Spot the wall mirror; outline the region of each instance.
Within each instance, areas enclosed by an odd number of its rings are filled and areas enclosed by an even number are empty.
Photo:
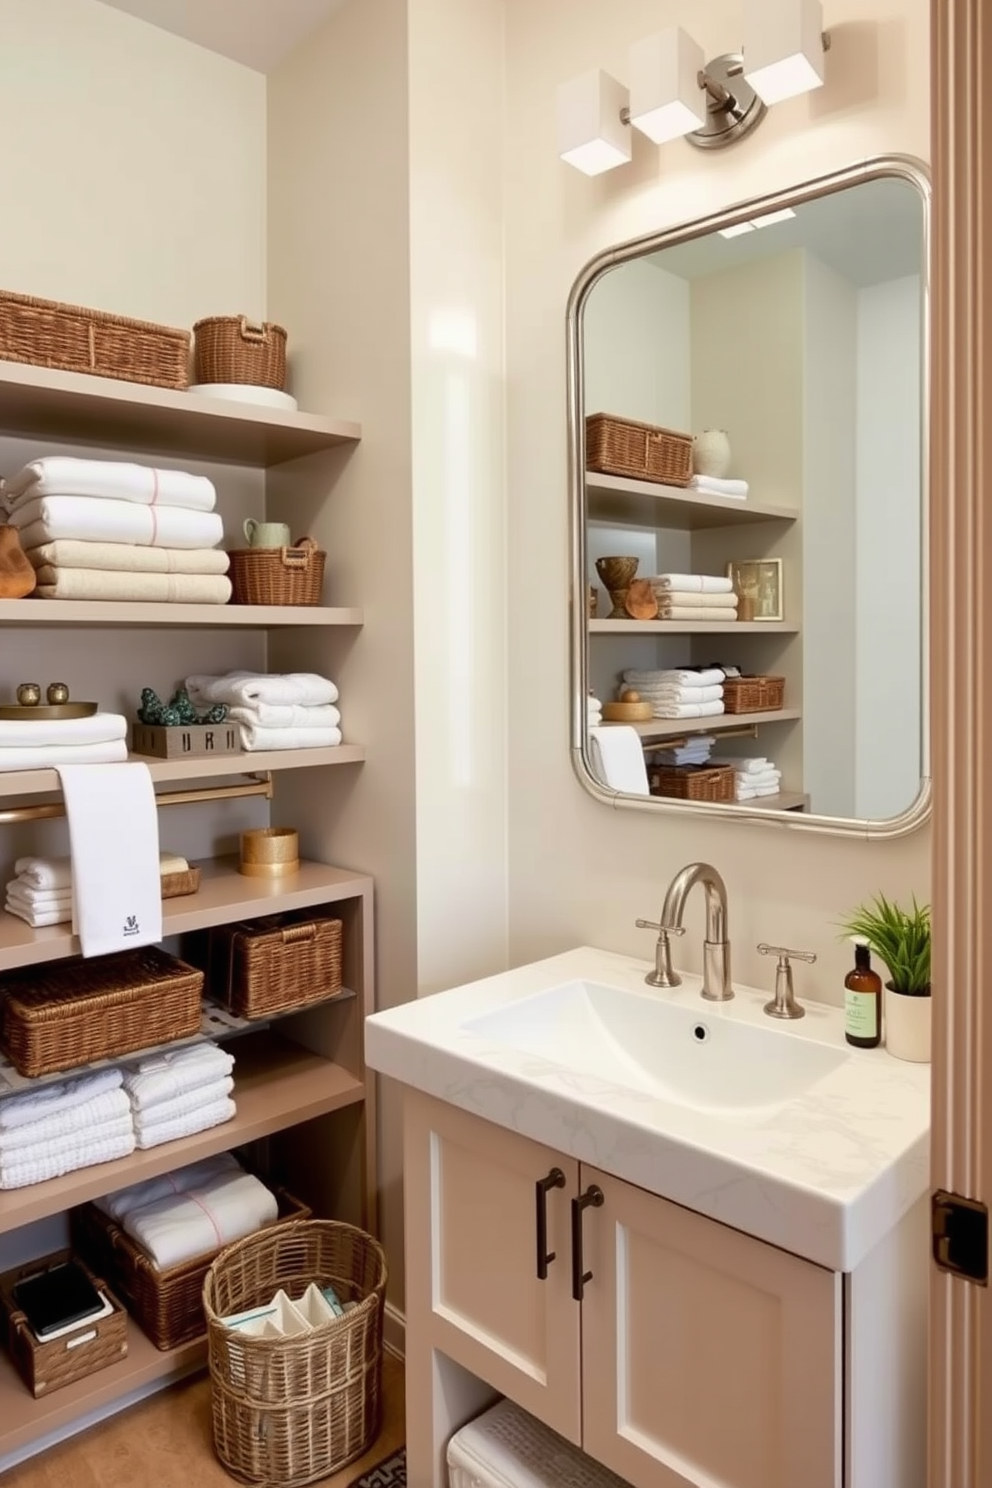
[[[924,166],[895,157],[878,160],[602,254],[578,278],[569,305],[572,759],[580,780],[597,798],[618,808],[699,813],[839,833],[894,836],[917,827],[929,811],[927,732],[927,286],[929,186]]]

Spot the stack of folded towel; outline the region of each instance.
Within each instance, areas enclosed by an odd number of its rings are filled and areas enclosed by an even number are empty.
[[[224,1163],[202,1164],[107,1196],[100,1206],[141,1246],[157,1269],[166,1270],[219,1249],[273,1222],[279,1214],[276,1197],[260,1180],[244,1171],[232,1157]],[[151,1196],[163,1180],[175,1186]]]
[[[122,715],[98,712],[89,717],[43,721],[0,720],[0,771],[41,769],[77,763],[115,763],[127,760],[127,721]]]
[[[719,478],[697,474],[690,479],[689,489],[699,494],[745,499],[748,494],[749,486],[746,480]]]
[[[710,735],[698,735],[687,739],[683,744],[671,749],[658,749],[652,751],[652,763],[665,766],[704,765],[710,762],[711,751],[716,739]]]
[[[587,695],[587,724],[589,728],[599,727],[602,723],[602,705],[599,699],[591,692]]]
[[[651,577],[648,581],[651,585],[658,603],[658,619],[663,620],[678,620],[692,622],[714,622],[731,623],[737,620],[738,599],[731,578],[708,575],[682,574],[664,574]]]
[[[723,685],[725,674],[720,667],[696,670],[690,668],[650,671],[628,670],[623,673],[626,686],[636,690],[644,701],[652,704],[652,717],[679,719],[722,715],[725,710],[723,699]]]
[[[215,512],[216,492],[212,482],[203,476],[135,464],[58,456],[37,459],[0,485],[0,502],[37,574],[36,596],[47,599],[212,603],[225,604],[231,596],[227,554],[217,549],[223,538],[222,518]]]
[[[149,1057],[126,1069],[124,1075],[124,1088],[129,1098],[137,1147],[146,1149],[217,1126],[233,1118],[237,1110],[230,1093],[233,1088],[233,1057],[214,1043],[207,1042]]]
[[[732,767],[735,772],[735,792],[737,802],[780,794],[781,771],[768,758],[731,758],[714,758],[712,763]]]
[[[218,1177],[243,1171],[236,1158],[230,1153],[223,1153],[157,1177],[138,1182],[95,1199],[93,1204],[108,1217],[122,1224],[132,1210],[161,1199],[204,1187]]]
[[[5,908],[7,912],[24,920],[34,929],[70,922],[72,918],[72,882],[71,859],[67,857],[47,859],[27,856],[15,862],[15,878],[7,882]],[[185,858],[163,853],[160,857],[160,871],[162,875],[188,871],[189,864]]]
[[[227,704],[230,718],[239,724],[242,748],[247,751],[334,747],[342,743],[341,716],[338,707],[338,689],[333,682],[316,674],[301,673],[274,675],[238,671],[222,676],[195,675],[186,678],[186,687],[191,700],[196,707],[209,707],[215,704]]]
[[[109,1068],[43,1087],[40,1091],[20,1093],[0,1100],[0,1189],[13,1189],[47,1180],[81,1168],[126,1156],[135,1149],[135,1137],[129,1101],[122,1087],[121,1071]]]

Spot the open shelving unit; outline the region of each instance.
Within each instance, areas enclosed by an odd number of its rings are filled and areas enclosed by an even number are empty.
[[[258,606],[91,601],[29,599],[0,601],[0,624],[15,626],[87,626],[108,627],[126,624],[130,627],[164,627],[199,628],[219,626],[266,630],[279,628],[326,627],[360,627],[364,622],[363,610],[354,607]]]

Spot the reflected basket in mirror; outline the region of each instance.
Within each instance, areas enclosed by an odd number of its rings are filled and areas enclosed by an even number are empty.
[[[727,803],[733,803],[736,798],[735,770],[730,766],[713,767],[684,765],[680,766],[653,766],[649,768],[649,788],[652,795],[687,800]]]
[[[724,712],[730,714],[739,714],[780,710],[784,705],[785,681],[784,676],[756,675],[725,679],[723,686]]]
[[[586,465],[588,470],[683,488],[688,486],[692,477],[693,435],[602,413],[596,413],[586,417]]]

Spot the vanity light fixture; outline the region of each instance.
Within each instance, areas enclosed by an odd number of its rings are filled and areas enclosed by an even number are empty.
[[[557,103],[559,153],[562,159],[588,175],[594,176],[630,160],[632,151],[628,117],[628,90],[614,78],[601,69],[595,69],[563,84],[558,88]]]
[[[830,41],[824,32],[821,0],[744,0],[744,78],[766,105],[772,105],[821,87],[824,81],[824,56]]]
[[[768,227],[794,218],[796,214],[792,208],[782,208],[719,230],[719,235],[727,239],[732,239],[755,230],[763,229]]]
[[[682,27],[671,27],[664,31],[645,38],[633,45],[629,52],[630,92],[629,123],[657,144],[664,144],[700,129],[706,123],[706,100],[699,82],[705,59],[703,50]]]

